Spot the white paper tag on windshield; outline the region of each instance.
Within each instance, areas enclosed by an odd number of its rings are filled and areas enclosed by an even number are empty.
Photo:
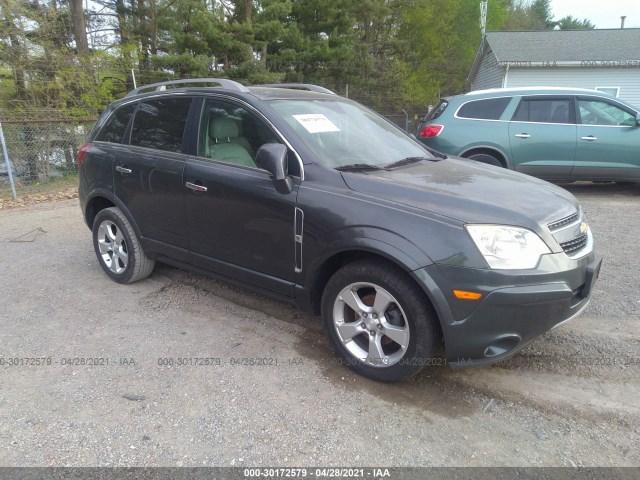
[[[337,132],[341,130],[323,114],[301,114],[292,116],[310,133]]]

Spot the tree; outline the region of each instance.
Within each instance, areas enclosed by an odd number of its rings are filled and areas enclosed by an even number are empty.
[[[595,25],[587,19],[579,19],[570,15],[564,17],[557,22],[557,27],[561,30],[588,30],[595,29]]]
[[[530,4],[529,10],[534,19],[545,29],[552,29],[556,26],[556,22],[553,21],[553,14],[551,10],[550,1],[552,0],[535,0]]]
[[[474,0],[417,0],[403,10],[402,24],[399,37],[405,42],[410,69],[405,96],[406,101],[416,102],[424,108],[440,97],[461,92],[465,89],[466,79],[481,40],[479,3]],[[500,29],[506,17],[508,6],[506,2],[494,1],[489,7],[487,29]]]
[[[423,108],[440,96],[464,91],[467,74],[480,43],[479,0],[91,0],[83,11],[83,0],[0,0],[1,31],[0,60],[13,69],[16,89],[26,102],[67,112],[102,108],[115,96],[133,88],[133,71],[139,85],[164,79],[203,76],[227,76],[248,84],[269,83],[282,80],[323,84],[342,93],[349,87],[350,95],[381,111]],[[526,23],[526,28],[549,28],[549,1],[490,0],[487,30],[499,30],[505,26]],[[25,88],[26,81],[34,83]]]
[[[549,0],[535,0],[531,2],[527,0],[510,0],[509,10],[503,30],[516,31],[542,30],[553,29],[555,26]]]
[[[86,29],[86,21],[83,6],[83,0],[68,0],[72,17],[75,42],[78,53],[85,56],[89,54],[89,48]],[[56,0],[53,0],[53,4],[55,5]]]
[[[6,39],[3,43],[1,52],[3,61],[12,67],[14,74],[17,97],[17,99],[22,101],[26,100],[26,85],[25,72],[26,50],[25,45],[26,41],[22,32],[17,23],[17,12],[20,12],[20,6],[12,0],[0,0],[1,17],[2,25],[2,38]]]

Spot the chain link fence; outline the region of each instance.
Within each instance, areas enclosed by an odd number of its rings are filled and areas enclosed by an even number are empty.
[[[9,161],[2,155],[0,163],[0,198],[10,198],[12,194],[10,184],[9,167],[11,170],[17,195],[22,196],[52,187],[76,183],[78,150],[86,138],[96,119],[71,120],[37,118],[39,119],[3,119],[1,125]]]
[[[77,155],[79,147],[83,144],[91,128],[95,122],[95,118],[77,119],[47,119],[55,115],[42,110],[35,118],[2,118],[1,129],[5,139],[11,171],[15,184],[17,196],[22,197],[43,192],[67,189],[77,185]],[[399,108],[391,92],[375,92],[359,91],[353,88],[349,91],[348,86],[329,85],[337,94],[345,95],[372,108],[395,124],[411,133],[416,134],[417,124],[425,112],[414,112]],[[0,158],[0,199],[11,199],[12,193],[7,163],[3,154]],[[32,112],[30,117],[36,116]]]
[[[426,105],[423,112],[414,105],[407,105],[396,97],[395,88],[392,86],[369,88],[368,89],[355,87],[345,84],[337,84],[324,84],[321,85],[333,91],[339,95],[347,97],[360,103],[372,109],[409,133],[417,134],[417,130],[420,120],[426,115],[428,108]]]
[[[424,114],[415,113],[411,114],[404,112],[396,113],[392,112],[388,113],[380,112],[383,116],[401,128],[412,134],[417,135],[418,124],[420,123],[420,119],[424,117]]]

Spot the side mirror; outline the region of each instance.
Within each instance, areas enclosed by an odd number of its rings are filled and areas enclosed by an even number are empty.
[[[271,175],[274,184],[278,192],[284,194],[292,193],[293,187],[293,181],[288,175],[288,170],[287,155],[288,151],[286,145],[274,143],[270,143],[262,146],[258,151],[255,158],[255,162],[258,167],[268,171]]]
[[[637,113],[636,118],[636,125],[639,126],[640,126],[640,113]]]

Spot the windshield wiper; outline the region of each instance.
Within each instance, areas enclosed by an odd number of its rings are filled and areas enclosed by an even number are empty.
[[[430,153],[436,157],[442,159],[446,159],[449,157],[443,153],[432,149],[423,145],[423,149],[424,148],[430,152],[428,153]]]
[[[337,167],[334,169],[341,171],[353,171],[351,172],[360,171],[365,171],[382,170],[382,167],[374,165],[362,163],[357,163],[355,164],[350,164]]]
[[[398,161],[385,165],[384,168],[388,170],[391,169],[398,167],[407,165],[419,162],[419,161],[426,160],[430,161],[431,159],[427,157],[415,156],[417,157],[408,157]]]

